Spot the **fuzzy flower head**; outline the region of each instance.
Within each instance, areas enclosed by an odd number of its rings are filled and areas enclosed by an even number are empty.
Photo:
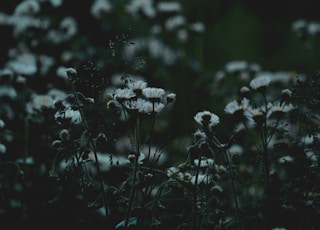
[[[166,95],[166,103],[168,104],[174,102],[176,99],[176,94],[174,93],[170,93]]]
[[[201,159],[196,159],[195,158],[194,163],[196,166],[200,166],[202,168],[206,168],[210,167],[214,165],[214,160],[211,158],[202,157]]]
[[[142,90],[146,88],[147,87],[147,83],[146,82],[141,80],[136,80],[138,81],[130,81],[127,83],[127,87],[133,91],[136,95],[140,95],[142,94]]]
[[[269,118],[272,113],[272,105],[273,104],[269,103],[265,106],[253,108],[252,106],[248,106],[247,110],[244,113],[245,117],[250,121],[253,122],[258,125],[262,125],[262,124],[265,120],[265,119]]]
[[[198,112],[194,117],[194,119],[196,122],[204,127],[209,127],[207,128],[211,129],[211,127],[215,126],[220,122],[219,117],[215,114],[208,111],[201,111],[203,112]]]
[[[257,77],[252,80],[251,79],[250,86],[251,88],[256,90],[262,93],[264,93],[267,87],[271,81],[270,76],[268,75],[261,75]]]
[[[240,119],[240,121],[243,117],[244,111],[248,108],[249,104],[249,100],[247,98],[243,98],[240,103],[238,101],[234,100],[227,104],[224,109],[225,113],[234,115],[235,117]]]
[[[120,89],[116,89],[113,96],[114,98],[115,99],[120,102],[120,103],[134,98],[135,96],[136,98],[136,94],[131,90],[133,89],[125,88],[118,88]]]
[[[281,118],[284,114],[290,111],[295,108],[292,104],[288,104],[284,102],[282,103],[278,101],[274,103],[271,108],[272,112],[277,118]]]
[[[165,93],[165,90],[161,88],[149,87],[142,89],[142,94],[152,102],[160,102]]]

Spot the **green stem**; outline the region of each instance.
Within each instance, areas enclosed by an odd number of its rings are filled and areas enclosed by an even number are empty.
[[[195,230],[197,229],[196,226],[198,214],[197,209],[197,196],[198,180],[200,168],[201,160],[201,152],[199,152],[198,160],[199,158],[198,164],[196,168],[195,180],[195,184],[193,188],[193,214],[192,229]]]
[[[94,154],[96,166],[98,174],[99,181],[102,193],[102,196],[105,210],[106,216],[107,226],[109,222],[109,215],[107,201],[105,191],[104,184],[101,171],[99,164],[96,148],[96,146],[89,129],[89,127],[79,101],[78,94],[75,89],[75,87],[73,83],[72,86],[76,103],[82,118],[83,123],[84,127],[88,134],[92,149]]]

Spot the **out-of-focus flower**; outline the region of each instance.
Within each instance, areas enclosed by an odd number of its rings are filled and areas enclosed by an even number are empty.
[[[290,163],[294,161],[294,158],[291,156],[287,155],[287,156],[280,157],[278,160],[279,163],[281,164],[286,163]]]
[[[213,182],[213,180],[211,176],[207,174],[200,174],[196,177],[197,176],[192,176],[190,180],[191,184],[195,185],[196,184],[209,184]]]
[[[176,15],[174,16],[173,16],[167,19],[165,23],[165,28],[168,30],[174,30],[186,24],[186,18],[184,16],[180,15]]]
[[[15,9],[14,12],[15,15],[34,15],[38,13],[39,13],[40,9],[40,5],[38,1],[36,0],[29,0],[27,1],[23,1],[18,4]]]
[[[225,113],[230,114],[235,114],[233,115],[241,116],[240,118],[242,117],[245,111],[249,105],[249,100],[247,98],[243,98],[241,101],[241,103],[238,103],[238,101],[234,100],[230,102],[226,105],[224,109]]]
[[[241,72],[242,71],[246,70],[248,67],[248,63],[247,61],[237,60],[236,61],[232,61],[225,64],[225,68],[224,66],[226,72],[230,74],[236,74]]]
[[[295,108],[292,104],[288,104],[284,102],[283,102],[278,101],[274,103],[271,108],[273,114],[274,113],[277,117],[281,117],[283,114],[288,112]]]
[[[158,11],[161,12],[167,13],[176,12],[180,12],[181,10],[181,4],[178,2],[158,2],[157,7]]]
[[[193,22],[195,23],[191,23],[189,26],[189,29],[192,31],[200,33],[205,31],[205,25],[201,22]]]
[[[33,109],[39,110],[45,107],[48,108],[53,107],[54,105],[54,100],[51,96],[47,95],[43,95],[33,94],[31,100],[27,105],[27,107],[30,112],[34,110]]]
[[[113,8],[113,7],[110,1],[108,0],[95,0],[92,5],[91,8],[91,13],[94,17],[98,19],[102,18],[105,14],[111,12]]]
[[[147,52],[150,56],[150,57],[155,59],[159,59],[164,62],[163,63],[167,65],[171,65],[175,63],[178,58],[180,54],[165,44],[164,45],[163,41],[153,36],[149,36],[151,37],[142,38],[138,38],[130,40],[129,42],[134,44],[135,45],[125,46],[123,51],[123,55],[125,59],[130,60],[134,59],[137,55],[138,54],[143,51]]]
[[[249,121],[254,122],[259,125],[261,125],[265,120],[271,116],[272,112],[271,107],[272,109],[272,105],[273,104],[269,103],[265,106],[258,107],[256,108],[251,107],[253,106],[248,106],[245,112],[244,113],[245,116]]]
[[[257,77],[250,81],[250,86],[251,88],[261,92],[264,92],[267,87],[271,81],[269,74],[264,74],[257,76]]]
[[[6,153],[6,146],[4,144],[0,143],[0,154],[2,154]]]
[[[153,0],[131,0],[125,7],[126,11],[135,17],[137,17],[139,13],[139,11],[143,12],[147,17],[151,18],[155,17],[156,13],[156,10],[153,4]]]
[[[320,35],[320,23],[318,22],[309,22],[309,24],[307,26],[307,32],[311,35]]]
[[[17,94],[18,96],[17,91],[11,86],[4,85],[0,86],[0,98],[3,97],[7,97],[14,100],[15,98],[16,100]]]
[[[164,150],[156,146],[152,146],[144,145],[141,150],[141,154],[142,152],[145,156],[145,159],[148,159],[149,161],[154,163],[158,165],[162,165],[167,161],[168,155]]]
[[[307,24],[306,20],[302,19],[298,19],[300,20],[297,20],[293,22],[291,27],[293,32],[296,33],[299,38],[303,39],[305,37],[307,29]]]
[[[4,128],[5,127],[5,123],[1,118],[0,120],[0,129]]]
[[[65,17],[60,23],[58,30],[50,30],[47,35],[46,37],[47,41],[55,44],[59,44],[70,40],[78,31],[78,26],[76,20],[72,17]]]
[[[23,53],[12,59],[7,63],[7,67],[17,74],[26,75],[32,75],[36,73],[38,68],[37,67],[36,58],[34,54],[30,53]]]
[[[203,157],[200,159],[195,159],[194,162],[195,165],[200,167],[202,168],[206,168],[210,167],[214,165],[214,160],[210,158]]]

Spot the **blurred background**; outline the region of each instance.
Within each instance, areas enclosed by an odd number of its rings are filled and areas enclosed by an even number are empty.
[[[47,95],[51,89],[58,89],[64,92],[71,92],[64,70],[69,67],[76,68],[83,77],[90,76],[90,71],[84,71],[89,62],[99,70],[99,74],[108,80],[106,87],[117,86],[121,76],[127,75],[144,79],[151,86],[160,87],[177,95],[175,104],[164,112],[159,118],[157,129],[161,134],[161,143],[170,153],[170,162],[178,162],[186,158],[186,148],[190,144],[192,133],[198,128],[192,117],[201,110],[208,110],[217,114],[221,120],[221,124],[216,131],[223,137],[228,136],[231,125],[224,116],[224,106],[237,95],[239,88],[249,83],[250,77],[240,81],[230,74],[229,78],[223,82],[219,80],[229,71],[227,63],[235,64],[234,69],[253,67],[252,71],[262,70],[282,73],[294,80],[299,75],[315,73],[320,66],[317,57],[320,32],[320,18],[316,1],[303,1],[203,0],[196,1],[128,0],[90,0],[86,1],[56,0],[9,0],[0,2],[0,73],[0,118],[4,121],[6,130],[2,134],[1,142],[5,147],[5,151],[0,156],[2,162],[23,159],[26,152],[36,161],[45,163],[31,170],[30,177],[43,173],[46,177],[54,154],[50,144],[57,134],[51,132],[55,122],[33,111],[37,106],[33,100],[36,95]],[[29,189],[46,201],[50,196],[49,185],[46,189],[47,195],[35,191],[44,189],[43,183],[52,184],[40,176],[41,183]],[[302,20],[304,26],[312,24],[312,28],[301,37],[294,29],[294,22]],[[35,200],[35,206],[28,204],[37,215],[43,204]],[[12,187],[13,191],[18,194],[16,199],[26,199],[18,192],[20,188]],[[9,175],[13,169],[3,169],[3,175]],[[5,200],[12,195],[4,194],[0,199]],[[90,90],[84,92],[87,97],[93,96]],[[0,212],[5,212],[3,207]]]

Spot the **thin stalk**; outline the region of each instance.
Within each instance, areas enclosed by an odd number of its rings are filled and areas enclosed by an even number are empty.
[[[88,134],[90,143],[94,154],[97,171],[100,185],[101,188],[103,201],[106,215],[107,226],[109,222],[109,215],[107,202],[104,185],[101,170],[99,164],[96,147],[95,143],[90,132],[89,127],[82,109],[81,108],[77,92],[76,92],[74,84],[72,84],[72,86],[76,103],[77,106],[81,115],[84,127]]]
[[[133,204],[135,193],[136,181],[138,166],[138,154],[136,154],[136,156],[134,160],[134,164],[133,179],[131,186],[129,201],[127,212],[125,218],[125,228],[127,228],[128,227],[129,219],[131,215],[131,212]]]
[[[228,150],[224,150],[224,154],[227,165],[229,169],[230,185],[231,183],[232,194],[234,202],[236,209],[236,215],[239,227],[241,230],[244,229],[243,224],[243,222],[240,213],[240,207],[236,190],[235,180],[235,176],[233,170],[231,158],[230,153]],[[214,145],[218,146],[218,147],[222,145],[220,141],[214,136],[212,138],[213,142],[214,140]]]
[[[266,203],[266,211],[265,222],[268,229],[269,229],[270,223],[270,213],[271,215],[269,204],[270,206],[270,166],[268,150],[268,137],[267,120],[268,108],[267,101],[265,95],[266,94],[262,94],[264,102],[265,110],[263,114],[264,114],[264,120],[260,128],[260,132],[262,144],[262,151],[263,163],[265,171],[265,183]]]
[[[199,160],[198,164],[196,168],[195,180],[195,184],[193,188],[193,215],[192,228],[193,230],[197,229],[196,226],[198,214],[197,209],[197,196],[198,180],[200,168],[201,160],[201,152],[199,152]]]
[[[129,202],[127,212],[125,218],[125,225],[126,229],[128,227],[129,219],[131,215],[132,208],[135,194],[137,176],[138,168],[138,164],[140,152],[140,145],[139,128],[140,122],[139,118],[137,118],[135,130],[135,143],[136,145],[135,150],[134,167],[133,172],[133,176],[130,193]]]

